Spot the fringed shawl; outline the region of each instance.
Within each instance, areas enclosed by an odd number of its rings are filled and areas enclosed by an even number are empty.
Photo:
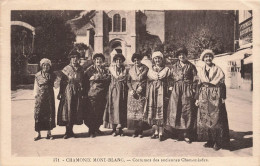
[[[46,85],[50,86],[51,89],[54,85],[54,82],[55,78],[53,77],[55,77],[53,73],[45,73],[44,75],[42,71],[39,71],[39,72],[35,74],[34,90],[33,93],[35,97],[36,95],[38,92],[37,92],[42,85]]]
[[[94,65],[91,65],[91,66],[87,68],[86,72],[85,72],[90,79],[93,76],[97,76],[93,78],[95,79],[93,80],[107,80],[109,78],[109,74],[107,69],[104,66],[98,67]]]
[[[65,74],[69,79],[76,78],[79,76],[75,73],[79,73],[83,72],[83,68],[79,65],[78,67],[77,65],[77,68],[72,67],[74,66],[68,65],[64,67],[62,71],[64,75]]]
[[[37,73],[36,72],[35,78],[38,85],[38,86],[42,86],[41,85],[49,83],[51,81],[55,81],[53,79],[53,75],[50,73],[45,73],[45,74],[41,71]]]
[[[214,64],[212,65],[214,66],[210,67],[209,73],[209,77],[207,77],[206,72],[206,65],[205,65],[201,68],[200,69],[199,71],[198,69],[198,76],[200,80],[201,83],[210,83],[214,85],[216,85],[222,82],[224,82],[225,76],[221,68],[220,68]]]
[[[153,80],[162,79],[169,76],[170,74],[170,69],[167,67],[162,68],[159,72],[154,71],[154,67],[150,68],[147,75],[149,79]]]
[[[145,65],[142,64],[141,66],[137,68],[134,66],[131,67],[129,71],[129,75],[130,75],[132,80],[142,80],[143,76],[147,73],[148,69]]]
[[[117,73],[117,69],[116,65],[111,65],[109,68],[109,70],[111,74],[114,78],[122,80],[126,78],[127,74],[127,72],[125,68],[125,67],[120,68],[121,71],[118,75]]]

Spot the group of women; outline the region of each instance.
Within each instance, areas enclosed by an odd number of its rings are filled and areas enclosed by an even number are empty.
[[[89,127],[89,136],[94,138],[96,134],[102,134],[99,128],[103,123],[105,128],[112,128],[112,136],[124,135],[123,128],[127,127],[130,130],[134,130],[133,137],[143,137],[143,131],[152,127],[155,130],[150,139],[158,139],[161,141],[165,139],[166,131],[177,135],[179,140],[183,140],[188,143],[191,143],[195,131],[198,141],[208,141],[203,147],[210,147],[217,150],[226,146],[229,144],[229,132],[227,115],[225,106],[226,90],[224,81],[225,77],[223,71],[217,66],[212,61],[214,57],[212,50],[204,50],[201,56],[201,60],[205,62],[205,65],[197,70],[195,66],[187,60],[188,50],[184,47],[180,47],[176,53],[178,60],[173,66],[169,67],[165,66],[165,60],[163,54],[157,51],[152,54],[152,67],[150,68],[141,63],[142,56],[136,53],[132,57],[133,64],[128,71],[124,64],[125,58],[120,52],[113,57],[113,62],[107,70],[103,65],[105,58],[103,54],[95,54],[93,57],[94,64],[85,70],[79,65],[79,54],[75,49],[69,54],[70,62],[62,71],[63,75],[60,84],[60,90],[57,97],[60,101],[58,110],[57,121],[57,125],[62,126],[66,126],[66,132],[63,138],[75,137],[73,130],[73,125],[80,125],[84,123]],[[41,136],[40,130],[48,130],[46,139],[53,139],[51,131],[55,126],[55,111],[53,87],[54,81],[54,76],[51,70],[51,61],[47,59],[42,59],[40,63],[42,70],[35,75],[35,131],[38,133],[34,140],[39,140]]]

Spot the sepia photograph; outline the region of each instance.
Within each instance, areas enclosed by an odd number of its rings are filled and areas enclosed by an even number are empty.
[[[254,140],[259,137],[259,131],[254,131],[254,115],[254,111],[260,111],[252,105],[256,101],[253,95],[257,76],[253,66],[255,62],[254,48],[257,39],[253,39],[255,14],[260,12],[253,9],[243,9],[234,7],[230,9],[154,9],[149,8],[125,10],[116,7],[112,10],[102,10],[94,7],[90,10],[70,9],[11,9],[9,13],[9,55],[2,56],[9,59],[9,90],[5,89],[10,97],[10,110],[3,110],[11,115],[4,118],[10,122],[10,164],[12,159],[47,158],[49,163],[64,165],[77,164],[142,165],[211,164],[215,157],[228,161],[228,157],[241,157],[254,158],[259,145]],[[1,98],[6,93],[1,91]],[[1,78],[5,77],[1,70]],[[6,136],[1,132],[1,138]]]

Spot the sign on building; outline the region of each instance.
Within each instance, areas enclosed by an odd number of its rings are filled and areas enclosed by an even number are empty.
[[[240,40],[242,43],[243,44],[252,43],[252,17],[251,17],[247,19],[241,23],[240,24],[239,26],[240,30]]]

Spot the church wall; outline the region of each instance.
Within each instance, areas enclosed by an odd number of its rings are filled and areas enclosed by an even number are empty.
[[[87,45],[89,45],[89,41],[87,40],[89,40],[88,35],[84,36],[81,35],[77,35],[76,38],[76,42],[74,43],[83,43]]]
[[[113,28],[112,27],[112,31],[105,34],[104,32],[104,40],[106,37],[105,35],[108,35],[108,42],[104,43],[104,47],[108,48],[109,47],[110,49],[114,42],[121,42],[122,48],[122,52],[125,57],[126,57],[126,62],[124,63],[131,63],[131,58],[132,54],[136,51],[136,36],[135,25],[136,27],[135,18],[135,12],[134,10],[124,11],[117,10],[114,10],[110,11],[105,11],[105,15],[107,15],[107,18],[114,18],[112,17],[116,14],[119,14],[121,18],[126,18],[126,31],[124,32],[123,33],[121,28],[121,31],[119,32],[113,32]],[[105,28],[105,23],[108,23],[108,21],[104,22],[104,26]],[[111,58],[108,59],[110,59],[109,61],[111,62]],[[113,50],[109,50],[110,52]],[[122,28],[122,24],[121,27]]]
[[[127,61],[127,64],[132,63],[131,58],[134,52],[135,54],[136,50],[136,13],[135,11],[131,11],[129,12],[128,13],[128,18],[129,18],[127,22],[127,26],[129,27],[129,34],[128,38],[129,38],[127,43],[130,43],[126,45],[127,59],[126,57]]]

